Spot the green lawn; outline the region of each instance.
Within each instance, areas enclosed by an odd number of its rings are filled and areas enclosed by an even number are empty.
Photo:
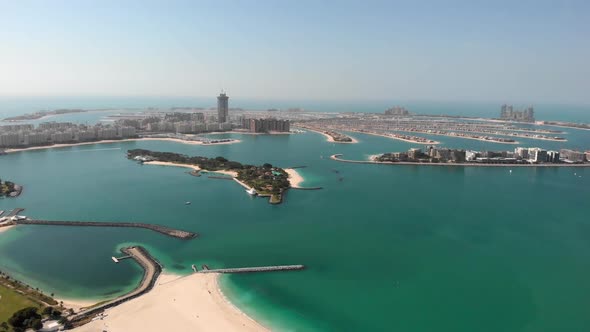
[[[25,296],[17,292],[12,289],[0,284],[0,323],[7,322],[14,312],[18,310],[23,308],[32,306],[41,308],[38,304],[30,300]]]

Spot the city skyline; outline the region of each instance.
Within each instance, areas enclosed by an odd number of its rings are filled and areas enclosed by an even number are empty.
[[[26,6],[21,3],[3,3],[0,17],[8,28],[0,32],[5,42],[5,51],[0,54],[0,96],[205,96],[217,94],[224,87],[236,98],[312,100],[437,100],[496,101],[532,103],[590,103],[585,87],[590,85],[586,60],[590,55],[590,48],[583,40],[590,30],[588,22],[589,5],[583,1],[555,2],[531,2],[482,4],[460,1],[445,4],[372,2],[370,6],[359,2],[342,2],[337,6],[320,2],[266,3],[193,3],[175,2],[169,5],[158,2],[125,3],[107,2],[99,7],[88,3],[53,2],[49,4],[31,0]]]

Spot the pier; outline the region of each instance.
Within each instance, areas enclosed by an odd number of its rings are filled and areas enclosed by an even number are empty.
[[[13,209],[8,215],[5,216],[9,218],[17,215],[21,212],[25,210],[24,208],[17,208]]]
[[[303,265],[284,265],[280,266],[270,266],[252,267],[234,268],[212,269],[206,268],[203,265],[204,269],[196,273],[245,273],[262,272],[281,271],[302,270],[306,267]]]
[[[125,259],[132,258],[132,256],[128,255],[127,256],[117,257],[112,256],[112,258],[111,256],[112,260],[116,263],[119,263],[120,261]]]
[[[18,225],[35,225],[58,226],[67,226],[90,227],[114,227],[137,228],[142,228],[151,230],[168,236],[185,240],[192,239],[198,236],[198,234],[192,232],[174,229],[169,227],[151,224],[130,222],[105,222],[83,221],[59,221],[37,220],[28,219],[16,221],[14,223]],[[10,213],[14,213],[14,211]]]
[[[0,210],[0,217],[2,217],[2,215],[3,215],[5,211],[4,210]]]
[[[109,301],[103,303],[89,308],[67,318],[73,323],[81,321],[90,317],[104,310],[118,305],[122,303],[142,295],[150,291],[154,286],[156,281],[162,270],[160,263],[156,260],[141,246],[135,246],[131,247],[121,249],[122,253],[126,254],[126,257],[132,258],[143,268],[144,272],[141,282],[133,291]]]

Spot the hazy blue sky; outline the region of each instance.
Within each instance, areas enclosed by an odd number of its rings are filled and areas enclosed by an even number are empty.
[[[285,99],[362,99],[501,100],[530,103],[551,102],[590,103],[590,1],[359,1],[141,1],[7,1],[0,1],[0,95],[100,95],[203,96],[214,95],[223,87],[233,96]]]

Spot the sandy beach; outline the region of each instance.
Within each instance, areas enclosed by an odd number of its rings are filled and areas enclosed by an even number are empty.
[[[182,164],[169,162],[151,161],[142,163],[145,165],[149,165],[168,166],[189,168],[201,172],[201,174],[205,173],[216,174],[221,174],[233,177],[237,182],[247,189],[250,189],[250,187],[241,181],[237,180],[238,173],[236,171],[224,170],[218,170],[214,171],[204,170],[195,165]],[[285,170],[289,176],[289,180],[291,187],[296,188],[300,188],[300,184],[305,180],[295,169],[285,169]]]
[[[129,332],[140,331],[144,332],[177,331],[270,331],[243,313],[227,300],[219,288],[218,280],[219,274],[193,274],[186,276],[179,276],[163,273],[158,280],[153,290],[147,294],[105,311],[104,318],[93,321],[73,330],[82,332],[111,331],[122,331]]]
[[[10,225],[12,226],[4,226],[0,227],[0,233],[6,232],[7,231],[13,228],[14,227],[16,226],[14,225]]]
[[[349,135],[346,135],[352,139],[352,141],[350,142],[343,142],[335,141],[333,137],[319,130],[313,129],[311,129],[307,127],[299,127],[301,128],[318,133],[324,136],[328,142],[343,144],[351,144],[358,143],[358,140],[353,137]]]
[[[153,161],[148,161],[150,162],[145,162],[142,164],[147,165],[151,165],[166,166],[181,167],[188,168],[192,169],[196,171],[200,171],[202,169],[201,168],[195,165],[182,164],[169,162]]]
[[[233,177],[237,177],[238,175],[239,174],[235,171],[223,170],[219,170],[213,171],[203,170],[202,173],[214,173],[226,175]]]
[[[87,142],[67,144],[57,144],[45,146],[40,146],[24,148],[14,149],[6,149],[5,152],[8,153],[12,153],[26,151],[39,150],[68,147],[88,145],[99,144],[105,144],[122,142],[139,141],[168,141],[180,143],[182,144],[197,145],[211,146],[216,145],[231,144],[240,143],[240,140],[235,140],[228,142],[211,143],[205,144],[199,141],[188,141],[179,139],[171,138],[153,138],[149,137],[147,138],[135,138],[131,139],[111,140],[107,140],[91,142]]]
[[[87,300],[81,299],[76,299],[62,298],[56,297],[55,300],[59,302],[63,302],[63,306],[64,308],[73,309],[76,313],[80,311],[81,311],[81,309],[89,307],[95,305],[98,301]]]
[[[150,162],[145,162],[142,164],[147,165],[153,165],[166,166],[181,167],[188,168],[192,169],[196,171],[201,171],[201,173],[220,174],[227,175],[233,177],[237,177],[237,174],[238,175],[236,171],[224,170],[218,170],[214,171],[204,170],[199,167],[200,166],[185,164],[168,162],[154,161],[148,161]]]
[[[301,188],[300,185],[304,180],[304,179],[295,169],[287,168],[289,169],[285,169],[285,170],[289,176],[289,181],[292,188]]]
[[[353,137],[349,135],[346,135],[351,138],[352,141],[348,142],[335,141],[333,137],[327,134],[320,131],[312,130],[313,131],[314,131],[321,134],[326,137],[327,141],[332,143],[347,144],[353,144],[358,143],[358,140]]]

